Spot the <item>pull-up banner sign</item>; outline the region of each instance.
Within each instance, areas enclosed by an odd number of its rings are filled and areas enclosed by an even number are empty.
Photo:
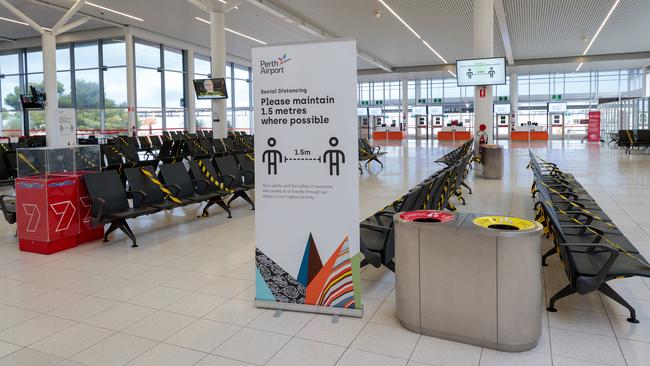
[[[260,307],[355,316],[362,316],[360,281],[358,166],[358,144],[356,82],[356,42],[351,39],[324,42],[256,47],[252,53],[255,107],[256,243],[256,306]]]

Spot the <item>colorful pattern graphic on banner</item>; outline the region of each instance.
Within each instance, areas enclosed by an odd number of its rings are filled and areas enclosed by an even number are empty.
[[[256,305],[263,307],[332,313],[357,316],[361,315],[358,186],[358,130],[353,122],[356,117],[356,42],[351,40],[302,44],[258,47],[253,49],[253,67],[255,107],[256,239]]]

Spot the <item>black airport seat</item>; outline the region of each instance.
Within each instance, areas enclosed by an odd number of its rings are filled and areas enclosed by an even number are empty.
[[[214,160],[218,170],[222,176],[228,176],[234,178],[232,182],[232,187],[240,187],[249,190],[255,188],[255,175],[254,170],[243,170],[237,162],[235,155],[227,155],[229,156],[215,157]]]
[[[16,223],[16,205],[14,196],[4,195],[0,195],[0,208],[7,223],[12,224]]]
[[[185,200],[175,197],[171,192],[167,193],[162,190],[169,190],[156,178],[154,170],[150,167],[138,167],[134,168],[127,168],[125,171],[129,187],[129,191],[133,196],[133,208],[149,207],[153,207],[159,210],[170,210],[177,207],[194,203],[193,201]],[[161,186],[157,185],[156,182],[160,183]]]
[[[206,217],[209,216],[208,208],[216,203],[228,213],[228,218],[232,217],[230,209],[222,199],[231,194],[227,191],[215,190],[207,190],[208,186],[215,186],[207,180],[203,179],[193,182],[189,173],[182,162],[178,162],[171,164],[164,164],[160,166],[161,175],[165,183],[167,188],[171,190],[176,197],[198,203],[203,202],[207,203],[203,210],[202,216]]]
[[[251,205],[253,210],[255,209],[254,203],[246,192],[248,190],[237,182],[237,178],[229,175],[223,175],[219,173],[213,164],[213,160],[208,159],[199,160],[190,162],[190,169],[195,180],[204,180],[211,184],[206,188],[212,191],[225,191],[231,193],[232,195],[227,204],[230,208],[230,203],[237,198],[242,198]]]
[[[116,171],[111,170],[98,173],[88,174],[83,177],[91,199],[92,205],[93,224],[96,226],[106,224],[111,224],[104,234],[104,242],[108,242],[108,236],[117,229],[119,229],[132,240],[132,247],[137,247],[136,238],[126,220],[157,212],[159,209],[152,207],[146,207],[134,208],[130,207],[126,192]]]

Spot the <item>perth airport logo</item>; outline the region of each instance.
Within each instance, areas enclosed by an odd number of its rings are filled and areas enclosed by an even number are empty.
[[[277,74],[284,73],[284,65],[292,59],[288,57],[286,53],[281,57],[269,61],[261,60],[260,63],[261,70],[260,73],[265,74],[272,75]]]

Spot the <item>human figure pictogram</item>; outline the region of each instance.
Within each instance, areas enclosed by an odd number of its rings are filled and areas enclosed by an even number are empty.
[[[329,162],[330,176],[334,175],[335,170],[337,177],[340,173],[340,164],[345,164],[345,155],[342,150],[335,149],[331,149],[326,151],[323,155],[323,163],[327,163],[328,158],[329,156]],[[330,137],[329,143],[331,147],[336,147],[339,142],[338,138],[334,137]]]
[[[469,80],[470,79],[471,79],[473,75],[473,72],[471,68],[469,68],[467,72],[466,73],[466,74]]]
[[[262,155],[262,163],[267,163],[268,175],[277,175],[277,164],[282,162],[282,153],[278,150],[273,149],[269,149],[264,151]],[[274,137],[270,137],[267,142],[269,147],[273,148],[277,143]]]
[[[493,67],[490,67],[490,70],[488,72],[490,78],[493,78],[496,72],[494,71]]]

